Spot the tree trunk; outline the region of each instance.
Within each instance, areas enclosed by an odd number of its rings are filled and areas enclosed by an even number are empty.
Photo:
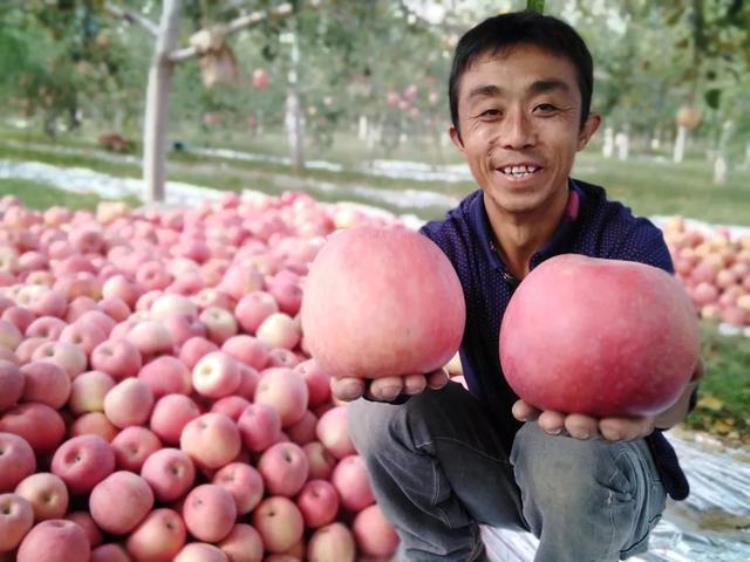
[[[299,62],[299,52],[296,35],[292,33],[291,58],[291,64],[288,76],[288,84],[286,104],[286,115],[285,119],[292,160],[293,169],[296,174],[302,174],[305,168],[304,145],[304,124],[301,112],[297,74]]]
[[[160,25],[153,58],[149,72],[143,138],[143,169],[146,192],[146,202],[163,202],[165,198],[166,137],[167,129],[169,92],[173,70],[173,63],[169,61],[169,55],[177,46],[179,34],[179,23],[181,8],[181,0],[164,0]]]
[[[678,129],[677,136],[675,144],[674,149],[673,159],[675,163],[679,163],[683,161],[687,139],[688,129],[683,126],[679,126]]]

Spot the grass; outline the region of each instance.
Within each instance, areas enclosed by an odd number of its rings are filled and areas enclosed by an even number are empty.
[[[44,210],[54,206],[62,206],[73,210],[84,209],[94,209],[103,199],[94,193],[74,193],[52,187],[43,183],[25,180],[0,178],[0,196],[11,195],[18,197],[26,207],[38,210]],[[120,199],[134,207],[140,205],[140,201],[132,197],[128,197]]]
[[[706,325],[703,336],[702,354],[706,368],[706,372],[699,388],[699,400],[696,408],[688,417],[685,423],[687,428],[703,430],[719,436],[731,442],[750,444],[750,338],[742,337],[729,337],[720,335],[715,328]]]

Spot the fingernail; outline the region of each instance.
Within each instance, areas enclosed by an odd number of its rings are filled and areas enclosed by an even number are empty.
[[[345,384],[342,389],[344,394],[352,394],[358,392],[360,389],[359,385],[355,382],[351,382],[346,384]]]
[[[393,385],[395,386],[387,386],[383,387],[382,392],[383,396],[390,397],[392,398],[396,396],[401,392],[401,388],[397,386]]]
[[[561,433],[561,429],[560,428],[556,428],[554,429],[549,429],[545,430],[548,434],[553,435],[557,435]]]

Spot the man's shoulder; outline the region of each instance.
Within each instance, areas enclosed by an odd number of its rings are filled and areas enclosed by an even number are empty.
[[[472,223],[477,220],[478,212],[477,205],[479,205],[481,196],[481,190],[475,190],[469,194],[455,207],[446,212],[443,218],[429,221],[422,226],[420,232],[430,238],[440,246],[458,238],[465,238],[468,232],[472,227]]]
[[[662,231],[647,217],[637,215],[624,203],[609,198],[603,187],[576,180],[577,187],[584,193],[585,203],[582,207],[580,220],[579,243],[595,249],[595,253],[600,257],[644,262],[671,271],[672,265]]]

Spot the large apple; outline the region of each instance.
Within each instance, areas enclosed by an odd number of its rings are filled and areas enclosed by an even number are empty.
[[[83,529],[74,522],[61,519],[54,519],[37,524],[25,537],[18,550],[17,562],[69,562],[75,560],[90,560],[91,547]]]
[[[36,458],[33,450],[29,443],[22,437],[11,433],[6,433],[0,432],[0,493],[13,491],[17,484],[36,470]]]
[[[465,320],[465,304],[461,285],[451,263],[439,247],[426,237],[402,227],[385,227],[361,226],[342,231],[332,236],[313,261],[306,281],[301,316],[306,345],[323,370],[335,377],[353,377],[372,378],[430,372],[443,366],[456,352],[463,336]]]
[[[111,474],[115,468],[115,452],[108,442],[98,435],[81,435],[70,439],[60,446],[53,457],[51,467],[52,472],[61,478],[73,494],[82,494],[90,492],[96,484]]]
[[[0,494],[0,553],[8,552],[16,548],[26,534],[32,527],[34,520],[34,515],[31,503],[20,495],[9,493]]]
[[[677,400],[693,372],[699,356],[700,333],[695,309],[678,281],[662,270],[645,264],[567,254],[549,259],[533,270],[522,282],[512,297],[502,322],[499,345],[502,369],[508,382],[518,396],[540,409],[608,417],[653,415],[667,408]]]

